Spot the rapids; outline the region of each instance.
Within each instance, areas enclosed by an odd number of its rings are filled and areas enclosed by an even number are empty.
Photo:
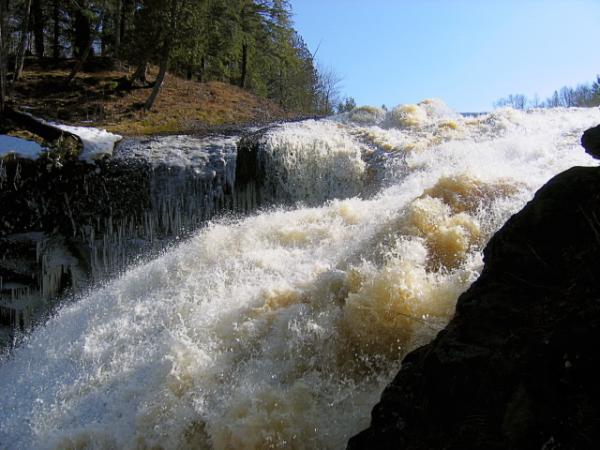
[[[403,105],[389,112],[367,107],[327,120],[280,125],[269,132],[264,144],[274,152],[268,175],[294,194],[295,207],[265,209],[248,217],[216,219],[187,240],[65,306],[0,362],[0,448],[15,449],[211,448],[218,449],[262,449],[266,448],[343,449],[348,438],[368,425],[371,410],[407,352],[431,339],[451,318],[457,297],[476,279],[482,267],[481,251],[492,234],[553,175],[573,165],[596,165],[578,144],[582,131],[600,122],[599,109],[502,110],[465,119],[435,100],[414,105]],[[359,196],[376,177],[381,178],[377,194]],[[325,189],[335,198],[319,205]]]

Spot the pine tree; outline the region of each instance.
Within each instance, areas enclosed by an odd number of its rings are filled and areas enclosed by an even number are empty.
[[[331,113],[335,104],[336,84],[328,71],[318,71],[313,56],[302,39],[293,28],[290,3],[286,0],[82,0],[70,1],[48,0],[12,0],[9,12],[6,0],[0,0],[4,5],[4,15],[16,29],[3,28],[4,49],[18,49],[12,56],[17,61],[15,73],[18,78],[24,38],[32,30],[35,53],[40,59],[46,55],[46,43],[54,59],[58,60],[61,56],[76,57],[77,61],[68,79],[73,80],[88,57],[93,57],[96,49],[100,46],[102,55],[138,68],[129,80],[131,84],[140,82],[147,87],[146,73],[149,65],[159,65],[159,74],[144,107],[151,108],[157,97],[168,70],[174,74],[201,81],[218,80],[234,84],[275,101],[285,109],[307,113]],[[30,14],[25,14],[29,6]]]

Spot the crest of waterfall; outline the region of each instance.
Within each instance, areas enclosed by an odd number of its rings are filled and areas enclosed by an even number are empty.
[[[263,198],[269,203],[283,200],[291,203],[300,201],[309,205],[319,204],[329,199],[355,197],[364,190],[366,165],[363,159],[369,149],[351,134],[348,129],[335,122],[310,120],[301,122],[285,124],[268,131],[260,142],[266,160]]]
[[[598,109],[559,109],[522,112],[504,108],[479,117],[463,118],[435,100],[414,105],[404,105],[387,112],[368,107],[327,120],[282,124],[261,132],[244,149],[244,160],[222,157],[225,164],[219,183],[223,192],[207,200],[207,189],[158,177],[152,194],[158,208],[149,225],[153,230],[186,227],[202,214],[198,209],[223,201],[236,211],[248,211],[253,204],[264,208],[251,216],[216,219],[156,259],[135,267],[62,309],[42,327],[37,328],[0,366],[0,393],[4,412],[0,417],[0,447],[27,449],[90,448],[343,449],[348,438],[368,425],[371,410],[407,352],[431,339],[451,318],[457,297],[476,279],[482,266],[481,251],[492,234],[553,175],[573,165],[596,165],[578,146],[582,131],[600,121]],[[196,170],[188,159],[176,171]],[[172,148],[185,146],[185,138],[173,138]],[[265,207],[280,200],[287,208]],[[196,169],[206,171],[205,156]]]

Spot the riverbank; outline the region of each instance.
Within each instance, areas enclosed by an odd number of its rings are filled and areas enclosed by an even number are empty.
[[[104,128],[111,132],[123,135],[149,135],[163,133],[186,133],[205,130],[209,127],[216,127],[232,125],[265,123],[294,117],[293,113],[285,111],[272,101],[259,97],[251,92],[223,82],[215,81],[204,83],[183,79],[167,74],[161,93],[151,111],[145,111],[142,107],[151,90],[157,68],[150,68],[148,75],[149,84],[142,86],[130,85],[126,82],[131,72],[126,66],[118,70],[112,67],[103,67],[100,63],[88,66],[87,71],[80,72],[71,83],[66,83],[73,62],[68,60],[56,64],[41,66],[37,63],[28,64],[21,79],[14,87],[11,99],[17,108],[48,120]],[[0,127],[0,133],[16,130],[15,124],[6,121]]]

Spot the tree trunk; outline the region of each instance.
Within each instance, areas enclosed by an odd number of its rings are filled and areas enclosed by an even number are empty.
[[[103,21],[103,12],[102,15],[98,19],[98,21],[92,34],[90,35],[89,40],[86,46],[83,50],[83,54],[79,58],[68,77],[65,83],[67,84],[71,83],[79,71],[82,69],[85,62],[92,51],[92,47],[94,41],[98,35]],[[104,11],[105,3],[102,3],[100,11]]]
[[[144,106],[144,110],[150,110],[154,104],[159,92],[162,87],[166,73],[170,57],[171,49],[175,37],[177,21],[177,10],[178,0],[171,0],[170,24],[169,31],[165,39],[163,47],[162,56],[160,63],[159,73],[154,85],[151,93]]]
[[[146,85],[147,81],[146,75],[148,67],[148,63],[147,60],[143,60],[138,66],[136,70],[132,76],[130,80],[130,84],[132,85],[138,81]]]
[[[206,59],[204,55],[201,58],[200,66],[200,70],[198,76],[198,80],[199,82],[203,82],[205,81],[206,63]]]
[[[21,112],[6,106],[4,112],[6,117],[10,119],[21,127],[39,136],[48,141],[53,141],[69,137],[81,143],[81,139],[72,133],[63,130],[52,125],[29,114]]]
[[[84,12],[87,7],[87,1],[79,1],[75,7],[76,9],[74,13],[74,56],[81,60],[82,55],[87,52],[90,45],[91,37],[91,25],[89,17]]]
[[[115,59],[119,59],[120,48],[121,40],[121,30],[122,8],[122,1],[118,0],[116,6],[115,14],[114,19],[114,52],[113,54]]]
[[[135,13],[135,5],[133,0],[119,0],[119,4],[121,5],[120,28],[120,41],[123,42],[126,38],[129,30],[130,22],[132,22],[132,18]]]
[[[60,9],[59,4],[60,6],[60,0],[54,0],[53,5],[53,20],[54,24],[53,37],[53,59],[58,60],[60,56]]]
[[[278,85],[279,95],[279,103],[281,107],[285,109],[284,92],[284,70],[283,66],[284,65],[280,66],[279,81]]]
[[[91,45],[89,45],[85,50],[83,54],[80,56],[72,70],[69,75],[65,83],[66,84],[68,84],[72,82],[76,76],[81,70],[91,51]]]
[[[164,53],[163,57],[161,61],[160,66],[159,73],[155,82],[151,93],[144,105],[144,110],[150,110],[154,104],[159,92],[162,87],[166,73],[170,54],[170,49],[167,49]]]
[[[248,48],[247,44],[243,44],[242,47],[242,51],[241,72],[240,85],[241,89],[246,87],[247,78],[247,74],[248,52]]]
[[[6,94],[6,67],[5,40],[6,29],[5,18],[5,4],[4,0],[0,0],[0,114],[4,114],[5,110]]]
[[[25,53],[25,49],[27,41],[27,37],[29,32],[29,22],[32,0],[27,0],[25,4],[25,9],[22,24],[22,33],[20,42],[17,50],[17,54],[15,60],[15,67],[13,75],[13,82],[16,82],[21,76],[24,64]]]
[[[43,59],[45,50],[44,43],[44,34],[45,20],[41,4],[41,0],[33,0],[32,4],[33,28],[36,54],[40,60]]]
[[[101,27],[102,31],[100,34],[101,45],[100,50],[100,55],[104,57],[106,54],[107,48],[109,43],[109,39],[110,37],[108,33],[106,33],[106,26],[104,17],[103,15],[101,22]]]

